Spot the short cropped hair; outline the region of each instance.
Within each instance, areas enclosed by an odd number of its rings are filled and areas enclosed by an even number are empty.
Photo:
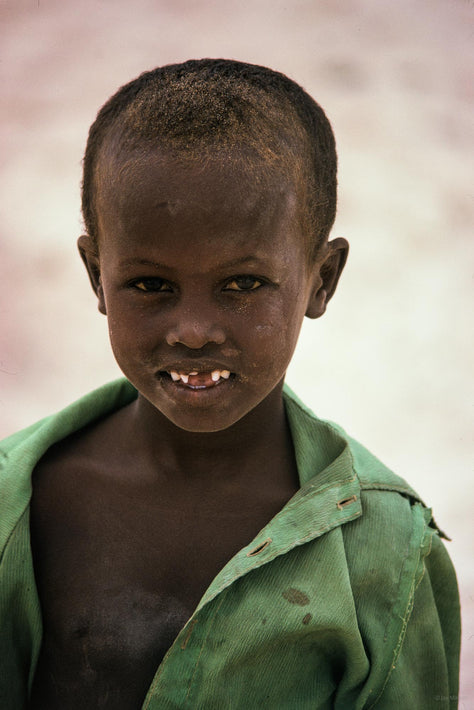
[[[98,248],[98,224],[95,200],[97,171],[102,147],[109,135],[118,136],[119,150],[172,148],[181,151],[185,156],[198,158],[202,152],[240,147],[260,165],[289,171],[291,177],[303,183],[305,224],[311,233],[310,252],[314,253],[327,238],[334,222],[337,202],[337,157],[333,132],[324,111],[300,86],[283,74],[261,66],[226,59],[201,59],[163,66],[144,73],[118,90],[102,107],[90,129],[83,163],[82,210],[86,231]]]

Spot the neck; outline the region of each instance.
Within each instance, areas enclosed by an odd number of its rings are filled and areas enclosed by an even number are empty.
[[[151,463],[159,461],[163,470],[162,464],[176,476],[177,472],[185,478],[211,477],[221,475],[224,466],[228,475],[239,475],[245,469],[253,468],[261,463],[265,463],[269,456],[274,457],[276,451],[285,451],[292,450],[291,437],[283,403],[281,382],[257,407],[231,426],[221,431],[205,433],[191,432],[178,428],[141,396],[131,406],[131,431],[134,448],[141,458],[146,457]]]

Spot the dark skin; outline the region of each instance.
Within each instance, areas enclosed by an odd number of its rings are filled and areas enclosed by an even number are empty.
[[[135,710],[141,706],[157,668],[214,577],[235,553],[248,544],[299,488],[292,442],[281,396],[283,380],[304,316],[320,317],[334,291],[346,258],[347,244],[342,238],[322,245],[318,257],[309,262],[294,189],[283,180],[268,179],[256,190],[236,163],[230,168],[217,159],[205,168],[179,165],[166,153],[153,153],[136,165],[122,157],[119,165],[111,146],[102,153],[98,197],[100,237],[98,256],[88,236],[78,243],[102,312],[108,316],[111,341],[118,363],[140,394],[131,404],[52,447],[35,470],[31,525],[36,578],[44,617],[44,638],[32,696],[32,708],[106,708]]]

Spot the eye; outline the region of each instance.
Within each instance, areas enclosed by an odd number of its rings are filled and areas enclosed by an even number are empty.
[[[224,288],[225,291],[250,291],[255,290],[263,286],[263,281],[254,276],[248,275],[241,275],[233,278],[227,282]]]
[[[131,286],[136,289],[147,292],[171,292],[172,288],[170,284],[158,277],[150,277],[148,278],[138,279],[132,282]]]

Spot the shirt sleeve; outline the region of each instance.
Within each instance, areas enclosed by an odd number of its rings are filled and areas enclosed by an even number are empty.
[[[400,648],[394,653],[394,660],[378,698],[367,706],[380,709],[405,708],[415,708],[419,710],[450,710],[458,707],[458,694],[460,631],[459,601],[456,578],[451,562],[443,543],[436,532],[430,529],[427,533],[429,551],[424,561],[421,580],[414,580],[416,585],[412,602],[407,605],[408,617],[400,629]]]
[[[421,504],[397,493],[376,490],[364,493],[364,515],[346,535],[346,552],[351,573],[359,626],[370,665],[368,676],[353,698],[353,706],[360,710],[392,710],[396,708],[423,710],[451,710],[458,707],[458,691],[460,636],[460,619],[459,598],[455,572],[443,542],[431,519],[431,511]]]

